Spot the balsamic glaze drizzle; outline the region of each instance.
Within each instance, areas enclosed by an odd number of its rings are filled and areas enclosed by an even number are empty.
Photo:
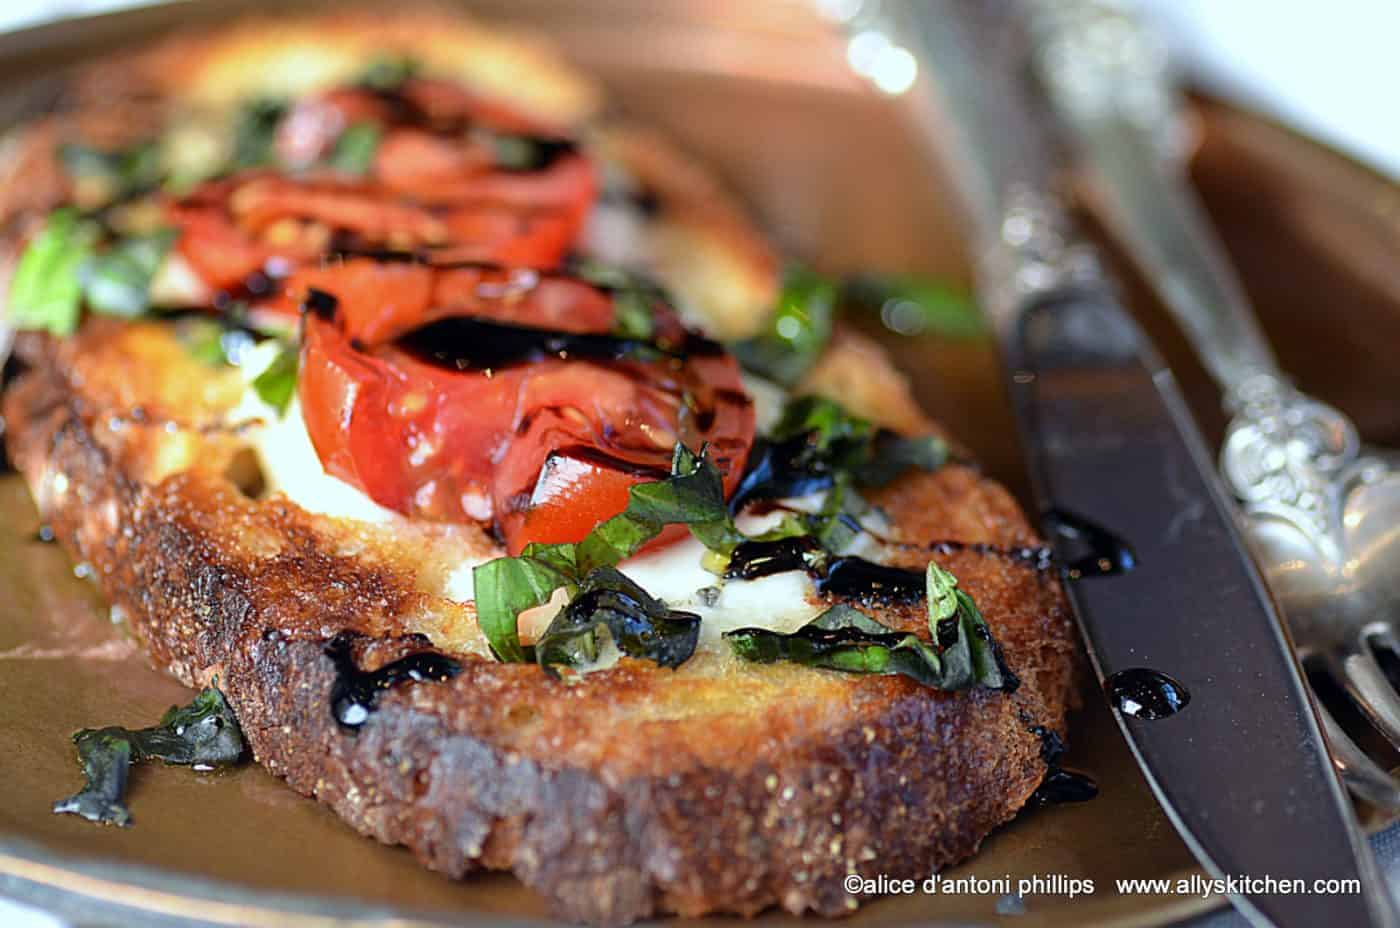
[[[460,672],[462,666],[456,661],[436,651],[423,651],[407,655],[372,671],[361,670],[355,663],[352,644],[357,635],[352,632],[341,632],[326,645],[325,652],[333,661],[337,674],[330,693],[332,715],[342,728],[354,731],[364,724],[375,709],[381,692],[406,682],[444,682]]]
[[[742,542],[733,552],[725,573],[727,579],[751,580],[774,574],[797,570],[813,571],[811,556],[821,548],[811,536],[797,536],[772,540]]]
[[[805,570],[815,579],[818,593],[876,602],[916,602],[926,595],[926,578],[924,572],[879,564],[857,556],[845,556],[828,559],[821,557],[820,545],[809,535],[766,541],[746,541],[735,548],[725,574],[726,578],[748,580],[792,570]]]
[[[1135,568],[1137,561],[1134,551],[1127,541],[1104,527],[1085,518],[1062,510],[1054,509],[1044,513],[1043,522],[1049,533],[1058,538],[1065,547],[1072,549],[1073,553],[1062,556],[1068,578],[1074,580],[1085,577],[1106,576],[1123,573]]]
[[[854,556],[844,556],[832,560],[824,575],[816,578],[816,586],[819,593],[842,597],[888,603],[921,601],[926,595],[926,571],[887,566]]]
[[[1115,673],[1105,680],[1104,689],[1111,702],[1125,715],[1131,718],[1147,721],[1159,720],[1176,714],[1190,703],[1190,692],[1179,682],[1162,672],[1146,668],[1131,668]]]
[[[497,322],[475,317],[448,317],[418,327],[396,340],[398,346],[422,362],[454,370],[494,370],[555,356],[561,358],[614,361],[638,357],[650,351],[662,352],[654,343],[638,339],[601,334],[579,334]]]
[[[1046,777],[1027,801],[1026,808],[1038,808],[1054,804],[1087,801],[1096,797],[1099,791],[1097,783],[1088,775],[1063,769],[1059,765],[1059,761],[1065,750],[1064,742],[1055,731],[1043,726],[1035,725],[1028,730],[1041,739],[1041,758],[1047,765]]]
[[[832,559],[823,570],[812,556],[821,548],[810,535],[775,540],[744,542],[735,549],[726,572],[728,578],[751,579],[793,570],[806,570],[818,580],[818,591],[892,601],[912,601],[924,596],[925,577],[922,571],[885,566],[859,557],[849,556]],[[1048,548],[1027,546],[1007,548],[988,543],[941,540],[921,545],[898,543],[900,547],[921,549],[943,554],[965,551],[987,556],[1001,557],[1039,572],[1049,571],[1055,565]]]

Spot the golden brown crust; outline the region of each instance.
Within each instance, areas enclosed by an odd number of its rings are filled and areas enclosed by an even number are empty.
[[[1074,652],[1063,597],[1054,579],[1003,559],[965,552],[937,556],[979,601],[1023,683],[1018,692],[939,693],[898,677],[858,677],[783,665],[745,665],[724,656],[701,654],[675,672],[631,660],[572,685],[550,680],[532,665],[502,665],[473,654],[470,610],[423,591],[414,544],[396,547],[276,498],[259,502],[243,496],[200,455],[192,468],[154,481],[137,479],[138,465],[170,433],[154,419],[113,429],[109,363],[128,369],[137,341],[167,337],[139,327],[122,338],[91,324],[65,344],[28,336],[22,346],[33,368],[4,397],[10,448],[59,538],[87,563],[157,662],[193,686],[219,675],[259,761],[372,837],[409,846],[426,865],[456,876],[484,867],[510,869],[569,917],[615,924],[656,913],[755,912],[770,905],[836,915],[857,905],[840,885],[847,872],[918,875],[968,856],[990,829],[1013,816],[1045,773],[1034,724],[1062,731]],[[1005,491],[966,467],[954,466],[897,483],[881,501],[908,530],[1008,546],[1034,537]],[[347,628],[367,636],[358,659],[368,668],[423,645],[417,633],[458,642],[464,671],[451,682],[395,689],[358,736],[338,729],[328,711],[332,669],[323,644]],[[159,409],[167,378],[157,378],[149,404]]]
[[[88,97],[107,97],[114,86],[126,97],[134,87],[186,107],[221,106],[248,98],[297,96],[357,78],[368,62],[401,54],[411,55],[426,74],[452,78],[485,95],[498,99],[562,129],[577,128],[594,116],[602,103],[598,86],[568,65],[549,44],[533,36],[476,22],[456,11],[438,11],[419,4],[407,10],[380,13],[367,8],[330,15],[243,19],[217,30],[181,34],[92,67],[82,81]]]

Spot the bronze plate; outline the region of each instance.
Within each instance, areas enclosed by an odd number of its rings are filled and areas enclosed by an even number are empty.
[[[20,480],[0,481],[0,726],[6,798],[0,805],[0,892],[34,901],[80,919],[119,922],[309,925],[344,919],[407,924],[539,924],[549,919],[542,902],[505,874],[450,881],[418,866],[409,854],[362,838],[255,766],[213,775],[151,765],[134,771],[130,799],[136,824],[128,830],[101,828],[47,809],[81,783],[68,734],[93,724],[146,724],[189,693],[151,668],[110,623],[105,606],[59,549],[33,540],[39,522]],[[960,229],[900,102],[882,98],[848,76],[839,41],[803,4],[626,0],[604,3],[485,0],[470,5],[485,17],[538,27],[605,82],[623,111],[668,130],[743,193],[787,248],[829,270],[918,270],[967,280]],[[1400,192],[1352,163],[1265,123],[1216,104],[1199,104],[1198,180],[1288,365],[1304,387],[1342,406],[1375,439],[1400,442],[1400,371],[1388,360],[1400,338]],[[1220,904],[1218,899],[1116,895],[1114,878],[1182,876],[1195,864],[1153,800],[1101,702],[1093,693],[1072,723],[1069,766],[1092,773],[1103,789],[1094,802],[1029,812],[988,838],[980,855],[944,876],[1019,877],[1054,874],[1095,881],[1089,896],[1027,895],[1024,916],[997,916],[997,894],[898,897],[872,902],[847,924],[1159,925]],[[1020,492],[1025,484],[991,345],[984,340],[892,340],[891,344],[929,409],[974,448],[995,475]],[[0,76],[11,110],[43,98],[45,76],[69,61],[185,23],[217,21],[243,10],[314,6],[306,3],[186,3],[99,17],[0,36]],[[1183,379],[1198,414],[1214,434],[1221,426],[1214,393],[1161,312],[1129,274],[1131,299]],[[772,913],[756,921],[766,925],[814,923]]]

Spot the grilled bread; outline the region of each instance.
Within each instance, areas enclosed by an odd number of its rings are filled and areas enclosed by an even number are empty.
[[[5,441],[55,536],[84,563],[154,662],[192,687],[218,679],[258,762],[371,838],[408,847],[427,866],[457,879],[480,869],[509,869],[568,918],[609,925],[665,913],[850,912],[862,901],[842,886],[848,873],[916,878],[969,856],[989,832],[1019,812],[1045,775],[1044,732],[1063,733],[1076,655],[1063,594],[1026,519],[1010,496],[961,455],[862,492],[878,521],[880,563],[923,571],[930,561],[953,574],[985,618],[1013,686],[941,689],[900,674],[843,672],[786,661],[746,661],[704,617],[694,653],[674,667],[626,654],[578,673],[502,659],[482,628],[462,566],[505,555],[492,522],[394,511],[322,471],[295,402],[281,414],[253,395],[248,370],[195,357],[191,314],[118,320],[91,313],[72,335],[21,332],[16,348],[26,370],[4,393]],[[6,151],[2,217],[18,255],[47,211],[82,194],[53,162],[64,139],[116,137],[257,94],[306,95],[344,82],[387,48],[581,139],[586,150],[647,194],[647,208],[620,242],[595,242],[664,282],[686,323],[726,342],[758,333],[781,286],[778,260],[738,207],[703,172],[649,131],[593,124],[600,95],[542,45],[427,13],[384,20],[362,16],[243,24],[209,36],[182,37],[75,75],[70,110],[17,131]],[[893,434],[937,434],[877,346],[840,327],[793,390],[826,395]],[[789,601],[742,597],[717,628],[776,627],[784,634],[840,597],[802,582],[776,587]],[[353,727],[331,706],[366,675],[415,653],[450,657],[456,672],[376,690]],[[891,629],[933,644],[928,606],[874,596],[858,604]],[[662,580],[689,540],[622,561],[625,574]],[[187,304],[218,304],[210,286],[167,280]],[[130,113],[109,127],[116,106]]]

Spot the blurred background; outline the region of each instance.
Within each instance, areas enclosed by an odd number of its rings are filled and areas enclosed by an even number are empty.
[[[1400,180],[1400,119],[1395,118],[1394,89],[1400,86],[1400,55],[1395,52],[1400,31],[1400,3],[1395,0],[1334,0],[1322,5],[1309,0],[1124,0],[1125,5],[1140,8],[1159,25],[1192,81],[1218,95],[1270,115],[1345,152]],[[0,32],[68,17],[147,5],[150,0],[8,0],[0,5]]]

